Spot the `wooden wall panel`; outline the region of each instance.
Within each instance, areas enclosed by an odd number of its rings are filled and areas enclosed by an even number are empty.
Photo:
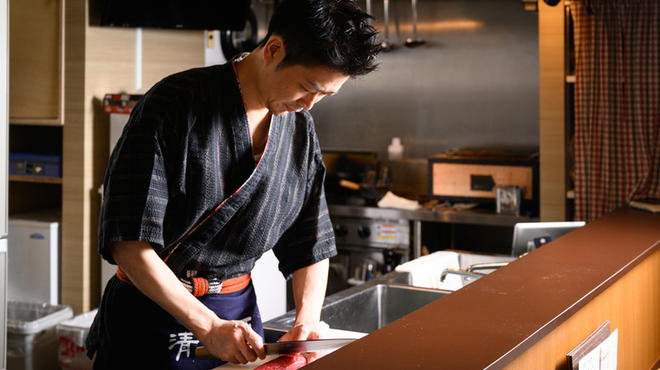
[[[146,90],[165,77],[174,73],[191,68],[204,66],[204,32],[192,30],[153,30],[145,29],[143,32],[143,54],[142,87]]]
[[[37,120],[58,121],[61,115],[60,90],[61,47],[60,36],[60,1],[38,0],[40,1],[12,0],[10,4],[10,45],[14,45],[10,52],[10,84],[9,109],[11,122],[31,122]]]
[[[65,90],[64,94],[65,106],[65,124],[63,128],[63,179],[62,198],[62,303],[73,307],[75,312],[88,311],[90,307],[90,291],[89,287],[91,254],[89,243],[85,243],[85,233],[88,228],[84,213],[79,212],[84,202],[84,170],[86,161],[84,153],[85,144],[84,131],[85,111],[84,107],[85,35],[85,0],[67,0],[65,10]]]
[[[563,2],[555,6],[550,6],[539,0],[539,54],[540,82],[540,187],[540,221],[563,221],[566,217],[565,143],[565,42],[564,9]]]

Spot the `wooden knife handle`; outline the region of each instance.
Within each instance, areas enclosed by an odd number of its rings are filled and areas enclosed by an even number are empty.
[[[360,184],[348,180],[342,179],[339,181],[339,185],[345,188],[347,188],[353,190],[360,190],[361,186]]]
[[[202,346],[200,346],[195,348],[195,357],[198,359],[211,359],[215,358],[215,357],[211,355],[209,351],[204,347]]]

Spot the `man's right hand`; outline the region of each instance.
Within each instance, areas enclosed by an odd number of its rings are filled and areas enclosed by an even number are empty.
[[[250,328],[248,324],[242,321],[227,321],[221,319],[188,291],[184,287],[172,271],[160,258],[155,252],[149,243],[138,241],[124,241],[113,243],[111,251],[113,258],[140,291],[158,304],[193,333],[198,340],[216,357],[234,364],[252,362],[258,358],[265,358],[265,350],[261,337]]]
[[[245,364],[249,362],[254,362],[258,358],[262,359],[266,357],[265,348],[261,336],[254,332],[246,322],[242,321],[227,321],[219,319],[217,323],[215,323],[210,331],[204,334],[198,334],[198,339],[212,355],[225,361],[235,364]]]

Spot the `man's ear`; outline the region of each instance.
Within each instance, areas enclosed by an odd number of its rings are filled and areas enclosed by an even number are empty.
[[[278,64],[284,58],[285,52],[285,48],[283,40],[280,36],[274,35],[269,38],[264,47],[263,54],[264,65],[269,65],[272,63]]]

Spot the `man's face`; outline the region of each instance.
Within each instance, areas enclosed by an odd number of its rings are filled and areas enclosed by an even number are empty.
[[[263,87],[261,93],[264,104],[272,114],[281,115],[292,112],[297,112],[303,109],[309,110],[326,95],[334,95],[349,78],[341,73],[320,67],[314,68],[309,68],[297,65],[280,68],[275,67],[271,69],[267,83]]]

